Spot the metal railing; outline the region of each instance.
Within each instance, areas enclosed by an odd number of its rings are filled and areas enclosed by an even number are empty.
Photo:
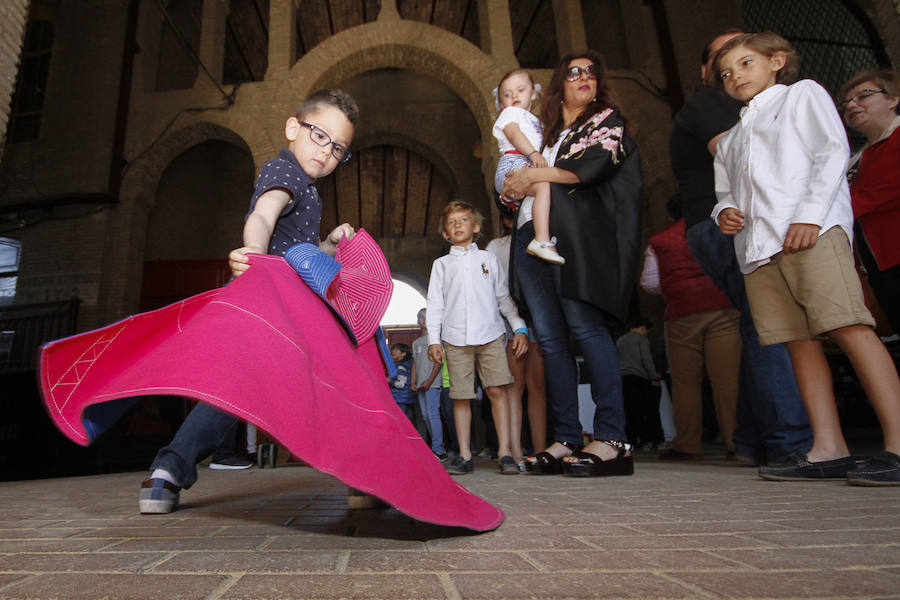
[[[0,311],[0,372],[34,370],[37,366],[37,357],[40,346],[45,342],[75,334],[77,325],[78,309],[81,300],[77,298],[62,301],[3,307]]]

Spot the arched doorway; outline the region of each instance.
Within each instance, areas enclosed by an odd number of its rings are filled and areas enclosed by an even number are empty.
[[[243,220],[253,188],[254,170],[252,158],[246,150],[224,141],[210,140],[191,147],[173,159],[162,175],[157,188],[155,204],[148,217],[144,270],[140,309],[149,310],[225,284],[229,277],[226,259],[229,250],[240,246]]]

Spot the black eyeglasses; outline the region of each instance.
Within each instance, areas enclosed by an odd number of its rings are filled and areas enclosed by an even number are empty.
[[[315,125],[305,122],[300,122],[300,125],[309,129],[309,134],[311,141],[322,147],[331,146],[331,154],[341,163],[345,163],[350,160],[352,154],[345,148],[339,144],[333,141],[329,134]]]
[[[573,66],[566,71],[565,79],[568,81],[575,81],[581,78],[582,73],[586,74],[589,79],[596,80],[598,77],[599,68],[595,65],[592,64],[585,67]]]
[[[859,102],[879,93],[886,93],[886,90],[882,89],[867,89],[860,90],[857,94],[837,104],[837,106],[840,111],[846,110],[848,104],[852,101],[855,101],[859,105]]]

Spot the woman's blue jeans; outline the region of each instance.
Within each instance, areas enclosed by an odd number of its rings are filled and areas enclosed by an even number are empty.
[[[533,224],[529,222],[520,228],[515,236],[514,261],[520,287],[532,319],[536,337],[542,351],[546,373],[546,389],[548,401],[554,420],[554,440],[582,444],[582,430],[578,414],[578,371],[570,336],[578,346],[583,357],[587,377],[591,384],[591,395],[596,408],[593,426],[593,439],[625,441],[625,418],[623,406],[622,383],[617,349],[607,327],[606,319],[602,311],[589,303],[560,296],[560,267],[546,262],[526,253],[526,247],[534,237]]]

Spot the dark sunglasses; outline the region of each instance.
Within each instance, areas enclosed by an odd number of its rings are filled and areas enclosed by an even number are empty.
[[[573,66],[566,71],[565,78],[568,81],[575,81],[581,78],[583,72],[588,78],[594,80],[598,79],[599,69],[597,66],[592,64],[585,67]]]

